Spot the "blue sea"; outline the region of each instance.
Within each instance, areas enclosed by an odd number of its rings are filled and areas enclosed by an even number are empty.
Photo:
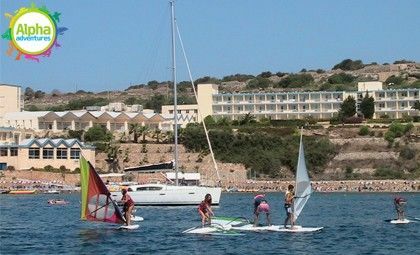
[[[336,254],[420,254],[420,222],[401,225],[391,224],[383,220],[396,218],[393,203],[393,193],[316,193],[311,197],[299,219],[299,225],[308,226],[324,227],[323,231],[312,233],[284,233],[278,232],[256,233],[251,232],[241,236],[210,236],[181,234],[184,230],[201,224],[195,207],[138,207],[136,215],[146,218],[137,230],[127,231],[117,230],[117,225],[80,221],[80,194],[56,195],[0,195],[0,254],[178,254]],[[220,206],[214,208],[215,214],[221,216],[237,216],[252,217],[253,208],[252,199],[254,194],[236,193],[223,193]],[[284,221],[283,193],[268,193],[267,197],[272,211],[272,221],[276,224],[280,224]],[[408,199],[407,215],[420,218],[420,193],[401,194]],[[53,198],[63,198],[71,202],[67,205],[48,205],[47,201]]]

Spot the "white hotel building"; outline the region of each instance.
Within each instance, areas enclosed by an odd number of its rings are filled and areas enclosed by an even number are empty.
[[[259,118],[284,119],[301,119],[308,116],[312,116],[316,119],[330,119],[338,112],[344,100],[349,96],[354,97],[357,103],[357,109],[366,92],[375,99],[375,113],[373,118],[379,118],[385,114],[391,118],[400,118],[405,114],[412,116],[416,116],[420,113],[413,108],[415,101],[419,100],[419,89],[382,90],[382,82],[362,82],[358,84],[358,91],[339,91],[333,92],[325,91],[303,92],[250,93],[219,93],[216,87],[212,85],[212,95],[202,96],[205,100],[199,103],[199,109],[211,109],[211,115],[216,118],[225,117],[232,120],[238,119],[245,114],[249,113]],[[211,86],[209,85],[199,85],[202,86]]]
[[[270,118],[275,120],[286,119],[300,119],[311,116],[317,119],[330,119],[338,112],[343,101],[349,96],[355,97],[357,104],[357,109],[366,92],[375,99],[375,113],[373,118],[379,118],[385,114],[390,118],[401,118],[404,114],[417,117],[420,113],[412,108],[419,99],[420,89],[413,88],[409,89],[387,90],[382,89],[382,82],[359,82],[357,91],[338,91],[334,92],[326,91],[300,92],[250,93],[219,93],[217,84],[198,84],[198,104],[190,105],[179,105],[177,110],[178,124],[183,127],[192,122],[201,122],[203,118],[210,115],[216,118],[226,117],[231,120],[238,119],[245,114],[249,113],[259,118]],[[42,112],[22,112],[20,106],[11,110],[1,112],[0,127],[12,127],[20,129],[62,131],[67,130],[86,130],[95,125],[100,125],[111,131],[128,132],[130,124],[137,124],[149,127],[149,129],[172,130],[174,122],[174,112],[173,105],[163,105],[161,114],[143,111],[142,112],[88,111]],[[0,100],[0,109],[6,110],[6,100]],[[13,92],[14,100],[20,102],[20,94]],[[0,90],[8,86],[1,85]]]
[[[390,118],[400,118],[405,114],[412,116],[417,116],[420,112],[413,109],[414,104],[419,98],[420,89],[410,89],[388,90],[382,90],[382,82],[358,82],[358,91],[324,91],[302,92],[283,92],[261,93],[219,93],[217,84],[200,84],[198,87],[198,105],[184,105],[178,106],[178,114],[184,118],[179,118],[180,124],[185,125],[185,122],[192,122],[199,121],[209,115],[215,118],[220,118],[225,117],[231,120],[236,120],[248,113],[254,115],[257,119],[266,118],[270,118],[275,120],[288,119],[300,119],[311,116],[317,119],[330,119],[338,112],[344,100],[349,96],[355,97],[356,103],[356,107],[359,111],[359,105],[366,93],[373,97],[375,102],[375,112],[373,118],[379,118],[385,114]],[[162,106],[162,113],[167,116],[173,114],[173,105]],[[198,115],[198,109],[201,113],[201,116]]]

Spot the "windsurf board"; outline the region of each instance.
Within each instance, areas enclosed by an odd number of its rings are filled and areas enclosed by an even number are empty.
[[[138,229],[139,227],[139,225],[127,225],[129,226],[125,225],[120,225],[122,226],[118,227],[118,229],[122,229],[131,230]]]

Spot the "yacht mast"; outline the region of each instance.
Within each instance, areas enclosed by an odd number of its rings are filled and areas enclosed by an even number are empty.
[[[174,135],[175,151],[174,155],[175,165],[175,185],[179,186],[178,175],[178,121],[177,102],[177,95],[176,74],[176,70],[175,37],[175,18],[174,1],[170,1],[171,11],[171,19],[172,41],[172,77],[174,92]]]

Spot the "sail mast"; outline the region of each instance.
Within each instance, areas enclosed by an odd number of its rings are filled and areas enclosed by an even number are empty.
[[[172,78],[174,90],[174,138],[175,150],[174,154],[175,166],[175,185],[179,185],[178,176],[178,124],[177,99],[177,95],[176,74],[176,64],[175,43],[175,18],[174,1],[170,1],[171,9],[171,19],[172,41]]]

